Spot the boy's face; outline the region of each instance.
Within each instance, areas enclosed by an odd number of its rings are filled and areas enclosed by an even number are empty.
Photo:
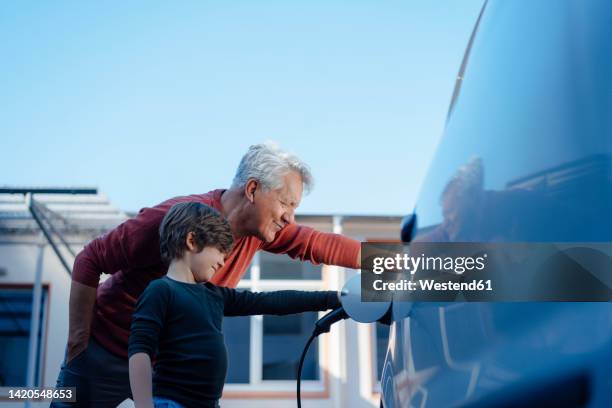
[[[211,279],[218,269],[224,265],[225,254],[215,247],[211,246],[206,246],[200,252],[190,253],[190,268],[193,274],[194,278],[197,282],[207,282]]]

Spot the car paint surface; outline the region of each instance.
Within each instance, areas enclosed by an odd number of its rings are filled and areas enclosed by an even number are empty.
[[[446,129],[417,202],[415,240],[435,242],[611,242],[612,234],[612,2],[601,0],[524,0],[500,1],[485,2],[463,61],[450,106]],[[381,381],[383,406],[388,407],[507,406],[612,406],[612,305],[604,302],[489,303],[395,303],[388,351]]]

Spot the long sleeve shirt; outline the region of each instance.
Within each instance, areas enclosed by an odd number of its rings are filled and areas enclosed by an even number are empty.
[[[153,379],[153,395],[174,400],[186,407],[214,407],[217,400],[221,397],[227,371],[227,353],[222,330],[223,316],[238,316],[264,314],[284,315],[309,311],[320,311],[340,307],[337,292],[310,292],[289,290],[257,293],[216,286],[210,283],[202,284],[184,283],[165,277],[151,283],[140,297],[133,315],[129,340],[129,357],[142,351],[155,359]]]
[[[132,314],[138,298],[150,282],[165,275],[168,265],[162,261],[159,246],[159,227],[163,218],[172,205],[181,202],[192,201],[201,202],[221,211],[221,196],[225,190],[214,190],[205,194],[176,197],[151,208],[143,208],[135,218],[128,220],[114,229],[90,242],[76,257],[72,279],[80,283],[93,287],[98,286],[96,302],[92,325],[92,336],[108,350],[119,356],[127,357],[127,345]],[[266,243],[254,236],[237,238],[232,250],[225,260],[225,265],[216,272],[210,283],[226,287],[235,287],[246,271],[257,250],[287,255],[317,264],[335,265],[358,269],[359,242],[338,234],[325,233],[294,223],[288,225],[280,231],[272,242]],[[113,274],[98,287],[101,273]]]

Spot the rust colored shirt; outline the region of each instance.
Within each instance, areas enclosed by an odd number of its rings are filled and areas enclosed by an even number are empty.
[[[92,334],[97,341],[114,354],[127,358],[128,339],[132,316],[138,298],[151,281],[166,275],[168,266],[161,258],[159,246],[159,227],[163,218],[172,205],[181,202],[194,201],[203,203],[221,211],[220,197],[225,190],[214,190],[205,194],[176,197],[151,208],[143,208],[136,217],[126,221],[114,229],[90,242],[76,257],[73,269],[72,280],[98,289],[92,324]],[[359,242],[337,234],[319,232],[311,228],[296,224],[289,224],[279,232],[272,242],[266,243],[253,236],[236,239],[233,249],[226,259],[223,268],[219,269],[211,280],[213,284],[232,288],[237,285],[258,249],[309,261],[315,264],[328,264],[358,269]],[[98,286],[101,273],[112,275]]]

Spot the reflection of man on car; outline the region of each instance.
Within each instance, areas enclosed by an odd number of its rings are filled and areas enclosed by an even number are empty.
[[[474,158],[464,166],[460,168],[446,186],[441,197],[441,201],[443,221],[441,230],[446,234],[447,240],[452,241],[463,235],[471,236],[476,231],[478,216],[483,196],[483,175],[482,160],[478,158]]]
[[[561,203],[534,190],[515,188],[500,190],[484,190],[484,168],[481,158],[474,158],[458,169],[446,185],[441,195],[440,202],[442,209],[443,221],[431,230],[418,235],[414,241],[429,242],[458,242],[549,241],[551,236],[558,240],[574,229],[568,222],[567,214],[569,210]]]
[[[577,241],[589,232],[590,223],[582,212],[573,210],[573,206],[532,183],[527,183],[531,188],[509,184],[513,187],[498,191],[484,189],[484,172],[481,158],[474,158],[459,168],[443,190],[440,202],[442,209],[443,221],[431,230],[417,236],[414,242],[550,242]],[[570,256],[561,250],[530,273],[529,282],[524,281],[525,289],[529,286],[533,298],[549,300],[607,300],[611,298],[612,292],[598,277],[612,260],[603,254],[596,267],[583,267],[577,260],[585,256]],[[583,176],[582,184],[588,183],[588,174],[583,170],[585,160],[570,163],[539,173],[553,175],[563,170],[566,179],[570,175]],[[516,250],[508,252],[502,270],[523,270],[529,262],[528,258],[523,259]],[[484,279],[489,272],[466,274],[460,278]],[[448,279],[447,275],[438,272],[431,275],[444,280]],[[564,186],[560,184],[552,186],[555,192],[562,191]],[[537,177],[525,177],[526,180],[537,179]]]

